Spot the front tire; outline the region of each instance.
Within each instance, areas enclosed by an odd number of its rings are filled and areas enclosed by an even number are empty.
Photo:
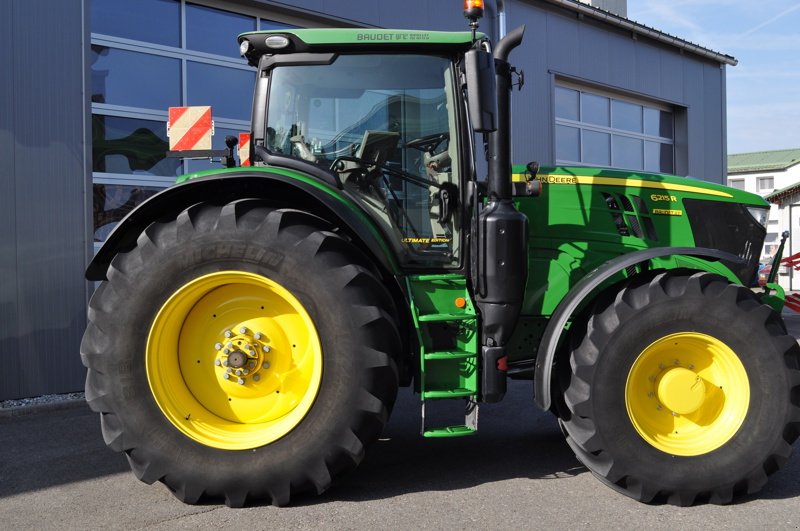
[[[80,350],[87,369],[86,394],[91,409],[100,412],[104,439],[112,449],[125,452],[135,474],[144,482],[163,481],[178,498],[187,503],[222,498],[228,506],[240,506],[258,499],[285,506],[294,493],[311,490],[321,494],[335,477],[359,464],[366,446],[377,438],[387,421],[397,393],[396,355],[400,344],[391,297],[367,266],[367,259],[348,242],[324,228],[319,219],[297,211],[271,209],[254,200],[241,200],[220,207],[199,203],[169,222],[153,224],[140,236],[134,249],[117,256],[90,303],[89,324]]]
[[[738,494],[756,492],[789,457],[800,428],[800,347],[787,333],[779,316],[756,299],[751,291],[712,274],[680,271],[646,273],[627,281],[620,289],[602,294],[587,319],[576,325],[570,361],[571,371],[564,394],[565,411],[561,420],[569,444],[580,460],[604,483],[642,502],[661,501],[683,506],[699,502],[728,503]]]

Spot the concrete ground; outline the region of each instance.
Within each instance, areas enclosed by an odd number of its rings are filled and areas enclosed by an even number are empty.
[[[82,404],[66,409],[0,418],[0,529],[16,530],[159,529],[409,529],[585,529],[799,529],[800,521],[800,443],[795,444],[795,457],[775,475],[760,493],[728,506],[707,505],[689,508],[639,504],[603,486],[573,457],[551,415],[538,411],[530,400],[530,382],[515,382],[504,402],[482,407],[480,433],[470,438],[427,440],[418,436],[419,413],[415,396],[404,389],[384,437],[369,450],[361,466],[320,497],[302,497],[287,509],[261,506],[238,510],[216,505],[187,506],[179,502],[160,484],[145,486],[130,473],[125,458],[107,449],[102,442],[98,418]],[[800,338],[800,314],[785,316],[791,334]]]

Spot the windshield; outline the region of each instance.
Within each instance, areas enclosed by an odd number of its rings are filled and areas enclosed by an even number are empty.
[[[416,55],[341,55],[331,65],[308,65],[276,67],[271,75],[266,137],[267,149],[274,153],[296,158],[337,171],[345,187],[379,222],[401,250],[404,262],[422,265],[454,265],[458,263],[459,231],[457,135],[451,61],[443,57]]]

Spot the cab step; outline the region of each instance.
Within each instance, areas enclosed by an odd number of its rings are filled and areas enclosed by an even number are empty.
[[[423,432],[423,436],[429,438],[447,438],[467,436],[476,433],[477,430],[469,426],[463,425],[456,425],[437,428],[428,428]]]
[[[422,435],[429,438],[460,437],[477,432],[478,406],[477,402],[478,394],[478,318],[464,276],[455,274],[409,275],[407,282],[410,304],[420,346],[420,371],[418,381],[422,411]],[[444,426],[427,426],[425,418],[426,404],[456,399],[466,403],[463,424],[446,422]]]

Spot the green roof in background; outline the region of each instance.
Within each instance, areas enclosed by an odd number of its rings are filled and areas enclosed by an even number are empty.
[[[757,152],[734,154],[729,155],[727,159],[728,167],[728,174],[732,174],[778,170],[785,170],[794,165],[800,163],[800,148],[790,149]]]

